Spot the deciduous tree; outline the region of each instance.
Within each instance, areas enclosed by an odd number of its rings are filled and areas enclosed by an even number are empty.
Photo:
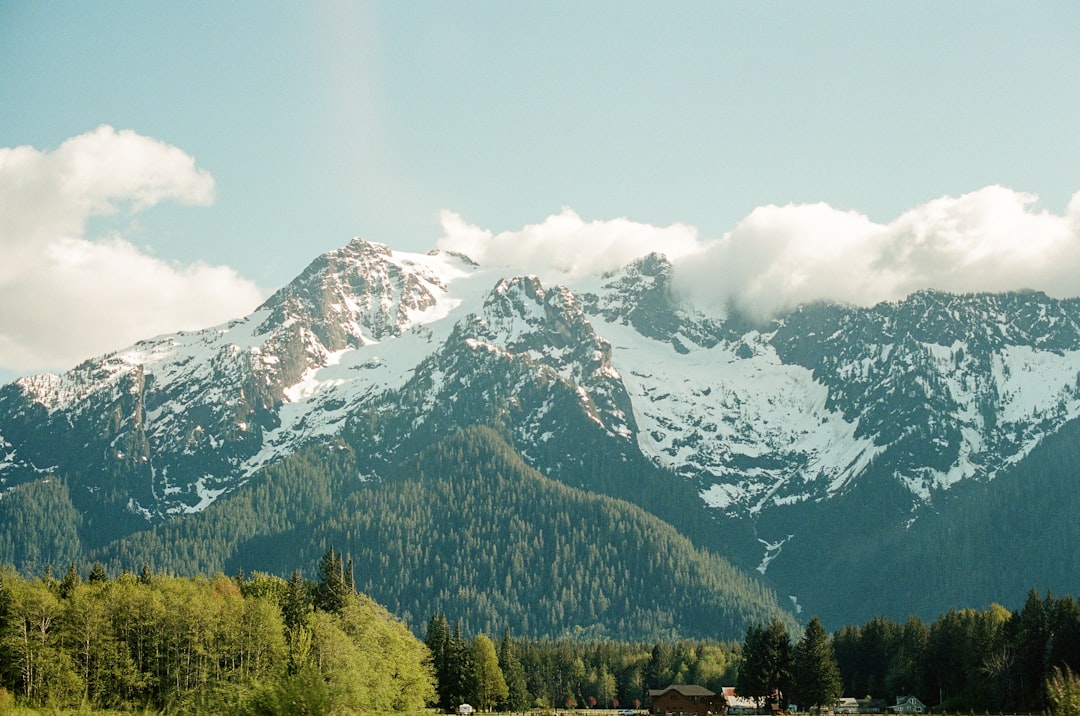
[[[471,642],[470,649],[473,666],[476,705],[485,710],[490,710],[497,703],[507,697],[509,692],[493,643],[485,634],[475,635]]]

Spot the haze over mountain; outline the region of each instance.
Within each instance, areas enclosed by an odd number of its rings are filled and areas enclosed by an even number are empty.
[[[0,388],[0,517],[12,527],[0,545],[0,558],[28,570],[99,558],[118,568],[143,560],[173,570],[267,569],[314,560],[331,542],[358,555],[358,587],[417,622],[453,596],[482,629],[507,620],[517,630],[539,634],[708,635],[738,638],[748,621],[779,610],[776,597],[835,626],[881,613],[934,615],[950,606],[1019,601],[1031,586],[1068,592],[1076,582],[1072,436],[1080,409],[1080,301],[1031,292],[960,294],[926,291],[868,307],[816,301],[768,319],[696,301],[678,286],[679,264],[654,253],[601,273],[590,271],[589,252],[557,282],[504,271],[448,249],[417,255],[358,239],[322,256],[248,316],[213,329],[163,335],[85,362],[64,374],[26,377]],[[538,612],[507,611],[541,568],[557,582]],[[547,526],[511,493],[527,484],[565,516],[560,528]],[[488,495],[460,523],[419,506],[430,503],[471,504],[459,490]],[[670,611],[638,581],[669,583],[683,597]],[[501,542],[517,557],[503,563],[486,555]],[[602,580],[588,574],[617,558],[622,566]],[[552,545],[549,528],[578,536]],[[717,604],[706,619],[699,604]]]

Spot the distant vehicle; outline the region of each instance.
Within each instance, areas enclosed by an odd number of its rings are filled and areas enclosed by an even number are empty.
[[[469,716],[474,713],[474,709],[470,704],[464,703],[459,705],[457,709],[457,713],[461,716]]]

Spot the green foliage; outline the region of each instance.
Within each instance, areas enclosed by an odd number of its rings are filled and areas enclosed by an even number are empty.
[[[252,716],[323,716],[332,712],[334,701],[326,681],[320,671],[312,666],[307,666],[296,673],[279,680],[263,688],[255,694],[246,711]]]
[[[746,697],[755,699],[760,703],[778,703],[781,707],[785,706],[792,684],[793,655],[790,637],[784,624],[774,617],[766,626],[760,623],[750,625],[743,643],[742,656],[737,683],[738,692]]]
[[[484,710],[491,710],[497,703],[506,699],[510,693],[497,656],[493,642],[486,635],[480,634],[473,638],[470,647],[471,657],[473,662],[475,691],[473,702],[480,708]]]
[[[348,604],[353,592],[351,578],[347,578],[343,556],[331,547],[319,561],[319,570],[320,578],[314,594],[314,608],[333,613],[340,613]]]
[[[428,448],[419,457],[391,470],[384,480],[357,481],[355,475],[364,472],[355,453],[341,445],[312,447],[264,470],[248,488],[198,514],[183,517],[120,541],[96,555],[115,569],[153,554],[158,567],[185,573],[256,571],[286,575],[295,563],[313,564],[337,549],[331,576],[308,573],[323,582],[353,573],[337,566],[342,552],[351,554],[356,566],[355,586],[399,615],[418,633],[434,606],[456,615],[465,633],[498,633],[508,626],[517,634],[546,637],[641,639],[738,638],[749,621],[780,615],[794,627],[770,590],[718,555],[697,547],[668,524],[627,503],[587,493],[546,478],[530,468],[492,429],[472,428]]]
[[[1068,667],[1055,667],[1046,683],[1046,690],[1051,712],[1055,716],[1074,716],[1080,713],[1080,678]]]
[[[506,697],[502,704],[502,709],[509,711],[523,711],[529,706],[530,701],[524,669],[518,656],[516,647],[511,637],[509,628],[507,629],[499,643],[498,658],[498,664],[503,674],[507,687]]]
[[[11,564],[25,574],[40,574],[49,565],[63,565],[78,561],[83,553],[79,535],[82,519],[72,503],[64,479],[53,476],[19,485],[4,492],[0,505],[0,525],[5,526],[0,532],[0,564]]]
[[[736,636],[750,617],[766,618],[783,613],[771,592],[720,557],[699,549],[665,523],[628,504],[576,490],[539,475],[489,429],[470,429],[425,451],[415,462],[402,467],[395,479],[357,491],[342,502],[341,509],[310,528],[315,544],[339,544],[349,549],[359,567],[358,585],[418,627],[417,617],[429,613],[432,604],[457,615],[466,633],[493,633],[508,625],[516,632],[538,636],[649,638]]]
[[[950,710],[1042,711],[1050,705],[1048,684],[1053,674],[1080,669],[1080,603],[1072,596],[1058,598],[1031,590],[1022,609],[1012,613],[996,603],[984,610],[969,609],[949,610],[928,626],[914,616],[902,625],[880,616],[861,626],[845,626],[831,639],[837,658],[845,693],[881,697],[891,702],[898,696],[915,695],[928,704],[939,704]],[[1062,676],[1058,683],[1068,686],[1068,679]]]
[[[364,595],[352,594],[337,612],[299,610],[299,621],[288,628],[283,612],[290,602],[290,585],[280,578],[258,573],[239,583],[223,576],[184,579],[159,575],[136,576],[126,572],[113,581],[23,579],[12,571],[0,570],[0,685],[30,707],[163,708],[173,713],[300,713],[416,711],[422,708],[434,695],[426,648],[391,614]],[[304,649],[292,642],[304,640]]]
[[[640,707],[648,702],[646,673],[658,645],[662,654],[659,672],[665,686],[674,683],[696,683],[717,692],[735,682],[735,671],[739,658],[737,645],[713,641],[685,640],[657,645],[625,642],[515,639],[513,646],[526,676],[526,691],[530,705],[545,707],[565,704],[569,697],[588,705],[595,702],[598,707]]]
[[[812,707],[818,711],[829,711],[843,694],[839,671],[832,645],[826,632],[815,616],[806,627],[802,638],[795,647],[793,668],[794,672],[794,694],[802,708]]]

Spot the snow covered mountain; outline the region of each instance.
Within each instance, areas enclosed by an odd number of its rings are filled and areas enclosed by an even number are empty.
[[[925,292],[868,309],[824,303],[803,306],[767,325],[755,327],[737,316],[708,315],[677,296],[670,263],[660,255],[647,256],[611,274],[566,285],[548,285],[533,276],[508,276],[451,253],[407,254],[358,239],[319,258],[251,315],[215,329],[161,336],[86,362],[66,373],[23,378],[0,389],[0,491],[53,474],[65,476],[78,508],[107,515],[109,537],[200,510],[240,489],[260,470],[305,445],[346,441],[367,457],[363,480],[380,479],[393,464],[456,429],[477,423],[497,426],[534,468],[564,481],[625,497],[636,489],[618,476],[641,474],[697,495],[700,516],[684,515],[688,523],[710,523],[736,559],[768,575],[772,562],[801,531],[782,515],[800,515],[886,480],[897,511],[882,521],[912,531],[923,515],[935,514],[960,484],[989,484],[1080,415],[1080,300],[1054,300],[1040,293],[960,295]],[[736,540],[741,524],[757,530],[752,540]]]

